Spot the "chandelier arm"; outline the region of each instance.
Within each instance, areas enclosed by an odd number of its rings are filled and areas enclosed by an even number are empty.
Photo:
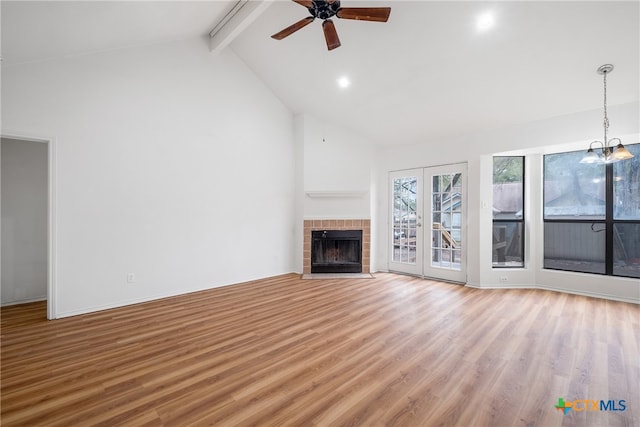
[[[597,143],[601,145],[601,148],[604,152],[605,146],[605,145],[602,141],[596,140],[595,140],[590,143],[589,148],[591,151],[593,143],[594,144]]]

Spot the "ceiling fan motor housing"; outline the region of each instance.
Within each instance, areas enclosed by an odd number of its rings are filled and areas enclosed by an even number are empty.
[[[312,16],[319,19],[325,20],[330,18],[334,16],[340,8],[340,1],[331,2],[324,0],[313,0],[313,8],[308,9]]]

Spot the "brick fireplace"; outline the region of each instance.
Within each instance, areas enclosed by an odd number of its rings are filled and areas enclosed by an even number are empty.
[[[303,274],[311,274],[311,251],[312,231],[337,230],[362,230],[362,273],[370,273],[370,219],[309,219],[304,221],[303,265]]]

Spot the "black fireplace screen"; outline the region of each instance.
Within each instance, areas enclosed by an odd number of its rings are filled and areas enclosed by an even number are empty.
[[[311,273],[358,273],[362,272],[362,230],[327,230],[325,231],[312,231],[311,262]]]

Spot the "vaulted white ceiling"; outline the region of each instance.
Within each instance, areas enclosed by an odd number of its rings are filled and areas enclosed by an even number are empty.
[[[392,6],[388,24],[334,19],[343,46],[328,53],[319,20],[279,42],[268,36],[308,15],[306,9],[290,1],[276,1],[233,41],[230,46],[294,113],[306,113],[355,131],[381,145],[436,141],[445,137],[488,130],[602,107],[602,81],[595,69],[604,63],[613,63],[616,68],[608,80],[609,105],[639,101],[640,64],[640,4],[635,1],[538,1],[449,2],[384,0],[376,1],[342,0],[343,6]],[[205,37],[236,2],[218,1],[173,2],[163,1],[1,2],[3,64],[39,60],[192,37]],[[496,24],[489,31],[479,32],[474,25],[478,15],[493,12]],[[339,89],[335,80],[347,75],[352,83],[348,89]]]

